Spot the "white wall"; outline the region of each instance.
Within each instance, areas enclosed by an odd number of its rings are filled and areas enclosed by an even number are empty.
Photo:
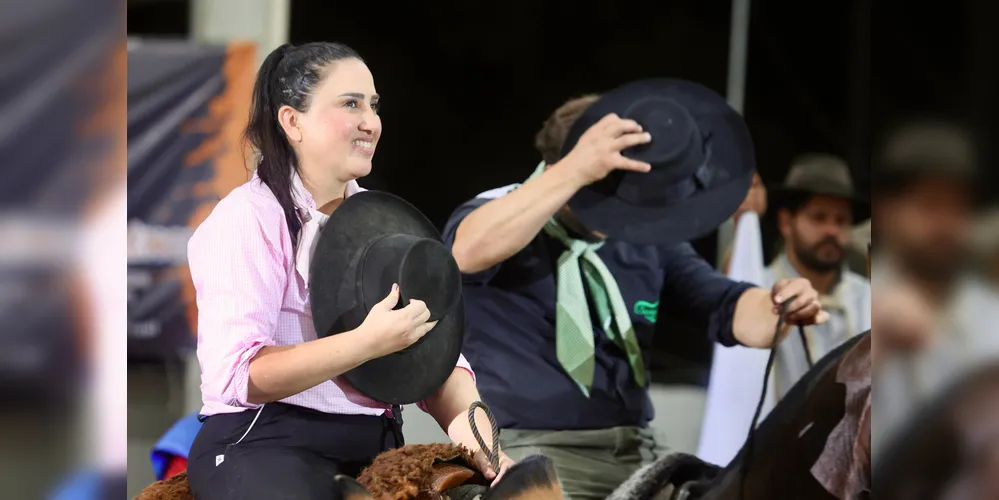
[[[257,43],[258,55],[258,62],[262,62],[268,53],[288,40],[290,13],[290,0],[193,0],[191,7],[191,34],[194,39],[207,42],[224,43],[239,41],[251,41]]]

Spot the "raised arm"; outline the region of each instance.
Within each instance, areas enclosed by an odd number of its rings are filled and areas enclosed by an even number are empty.
[[[453,255],[461,271],[468,274],[475,273],[491,267],[507,259],[525,247],[539,232],[550,217],[583,185],[571,167],[563,161],[548,168],[542,175],[530,180],[508,194],[488,202],[468,214],[458,226],[452,248]]]
[[[579,140],[576,146],[565,158],[551,166],[541,175],[527,182],[509,194],[488,202],[467,215],[457,228],[452,248],[453,254],[462,272],[468,274],[485,270],[509,258],[522,249],[537,235],[548,219],[567,202],[578,189],[607,175],[613,169],[623,169],[644,172],[650,170],[647,164],[623,157],[620,152],[629,147],[648,142],[650,138],[634,120],[624,120],[611,113],[587,130]]]

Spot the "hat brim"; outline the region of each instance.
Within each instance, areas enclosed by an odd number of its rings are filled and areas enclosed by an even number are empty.
[[[677,200],[663,200],[641,204],[630,202],[618,195],[618,185],[634,185],[653,181],[653,177],[642,178],[646,173],[615,170],[606,178],[579,190],[568,202],[568,207],[587,229],[602,233],[611,238],[638,244],[670,245],[692,240],[714,231],[738,209],[749,191],[755,169],[755,150],[749,130],[743,118],[717,93],[701,84],[673,78],[657,78],[630,83],[608,92],[583,113],[587,120],[579,120],[571,127],[562,151],[563,156],[567,155],[586,131],[590,122],[595,122],[610,112],[626,117],[634,95],[652,93],[672,99],[688,110],[704,141],[711,140],[711,153],[706,159],[726,173],[707,189],[699,189],[692,195]],[[625,157],[641,159],[640,149],[632,148],[621,152]]]
[[[780,185],[767,188],[768,204],[778,209],[786,207],[793,199],[802,197],[825,196],[844,199],[850,204],[854,222],[865,220],[870,217],[870,204],[868,199],[854,192],[850,192],[834,189],[815,189],[793,188]]]
[[[320,233],[310,267],[310,297],[312,318],[318,338],[322,338],[352,330],[360,326],[367,314],[366,306],[360,303],[355,292],[358,261],[363,250],[369,242],[386,235],[403,234],[442,241],[440,234],[430,221],[414,207],[397,196],[377,191],[364,191],[346,198],[331,216]],[[440,319],[437,325],[420,340],[404,350],[371,360],[343,374],[343,378],[365,396],[385,404],[400,405],[421,401],[440,388],[454,370],[460,354],[464,328],[464,308],[460,300],[455,308]]]
[[[610,197],[598,192],[584,188],[575,194],[568,204],[571,211],[588,229],[600,232],[611,238],[639,245],[670,245],[691,241],[714,231],[734,213],[742,203],[752,183],[753,172],[749,171],[710,191],[703,191],[674,204],[657,207],[637,206],[617,197]]]

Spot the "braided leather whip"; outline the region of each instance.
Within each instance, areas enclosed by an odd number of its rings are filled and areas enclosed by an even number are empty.
[[[481,401],[476,401],[471,404],[468,413],[468,418],[471,430],[480,447],[485,454],[495,473],[499,473],[500,469],[499,462],[500,458],[499,435],[499,429],[493,414],[486,404]],[[474,417],[476,408],[481,408],[486,414],[491,424],[492,438],[492,448],[489,449],[477,428]]]
[[[762,393],[751,424],[745,444],[746,448],[746,453],[743,460],[741,473],[740,498],[746,498],[746,486],[748,482],[749,468],[754,457],[755,433],[765,402],[768,390],[768,383],[776,358],[781,329],[784,325],[784,317],[790,304],[797,296],[791,296],[780,305],[780,311],[775,330],[768,360],[765,368]],[[798,331],[804,351],[810,370],[814,365],[803,326],[799,324]]]

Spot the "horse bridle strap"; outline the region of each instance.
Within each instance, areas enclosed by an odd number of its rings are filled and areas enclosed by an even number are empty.
[[[762,394],[755,412],[746,441],[746,454],[743,458],[742,477],[740,488],[741,498],[745,497],[749,466],[753,460],[754,436],[766,400],[769,379],[774,366],[778,349],[781,331],[784,326],[784,319],[789,305],[797,296],[792,296],[781,304],[780,311],[774,334],[764,375]],[[809,369],[813,368],[814,362],[808,345],[804,327],[799,323],[798,332],[803,346]]]
[[[468,411],[468,418],[471,430],[481,449],[492,466],[493,470],[498,474],[500,470],[499,462],[500,456],[499,433],[499,429],[493,414],[487,405],[481,401],[477,401],[472,403]],[[491,450],[486,444],[479,431],[475,422],[475,412],[476,408],[481,408],[486,414],[491,424],[492,438],[492,445]]]

